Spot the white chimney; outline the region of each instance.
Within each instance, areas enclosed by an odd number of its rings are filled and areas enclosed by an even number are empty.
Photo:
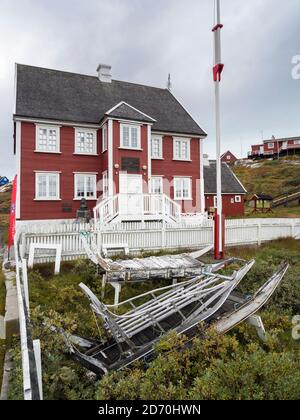
[[[111,72],[112,66],[103,64],[99,64],[98,69],[97,67],[98,77],[101,82],[110,83],[111,83],[112,79]]]
[[[203,154],[203,166],[208,167],[210,166],[209,157],[209,155],[207,154]]]

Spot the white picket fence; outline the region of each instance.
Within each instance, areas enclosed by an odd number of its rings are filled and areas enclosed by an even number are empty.
[[[200,225],[192,225],[183,223],[174,225],[169,225],[159,222],[130,222],[108,226],[93,230],[99,249],[104,244],[112,244],[125,243],[129,245],[130,250],[133,254],[143,251],[155,251],[163,249],[173,250],[187,248],[192,249],[204,247],[213,243],[213,220],[208,220]],[[73,222],[57,223],[23,224],[18,228],[21,232],[21,242],[20,247],[23,258],[28,255],[30,243],[49,244],[62,244],[62,260],[71,260],[86,256],[80,236],[80,231],[89,231],[93,228],[88,224],[80,224]],[[226,221],[226,242],[227,246],[256,244],[281,238],[292,237],[300,239],[300,218],[294,219],[265,219],[239,219]],[[36,255],[35,262],[45,262],[54,260],[54,253],[42,251]]]

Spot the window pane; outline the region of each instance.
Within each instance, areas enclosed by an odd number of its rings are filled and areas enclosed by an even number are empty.
[[[84,176],[80,175],[77,175],[76,178],[76,196],[79,198],[85,197],[85,193],[84,188],[85,180]]]
[[[94,197],[94,177],[88,176],[86,178],[86,198],[90,198]]]
[[[136,148],[138,147],[138,129],[136,127],[132,127],[131,130],[131,147]]]
[[[157,139],[153,138],[151,143],[152,147],[152,151],[151,153],[153,158],[157,158],[161,157],[161,141],[158,137]]]
[[[123,125],[122,144],[124,147],[128,147],[130,146],[129,141],[129,127],[124,127]]]
[[[49,175],[49,197],[53,198],[56,197],[57,197],[57,176],[55,175]]]
[[[85,146],[85,133],[83,132],[78,132],[77,135],[77,152],[84,152]]]
[[[38,178],[38,183],[37,188],[38,186],[37,197],[40,198],[45,198],[47,195],[47,179],[46,175],[39,175]]]

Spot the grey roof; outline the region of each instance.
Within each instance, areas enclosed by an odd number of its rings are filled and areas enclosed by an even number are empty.
[[[239,181],[227,164],[223,162],[222,167],[222,193],[229,194],[246,194],[246,190]],[[216,161],[209,161],[210,166],[204,166],[204,186],[205,194],[216,194]]]
[[[171,93],[168,89],[163,89],[120,81],[114,80],[110,83],[99,82],[98,77],[84,75],[17,64],[17,89],[16,116],[84,123],[93,123],[98,124],[103,118],[106,112],[121,102],[124,101],[139,110],[156,120],[153,126],[155,130],[200,136],[206,136],[206,134]]]
[[[117,108],[106,114],[112,117],[123,119],[127,119],[137,121],[145,122],[149,122],[153,123],[155,120],[148,116],[142,113],[138,110],[134,109],[130,106],[129,105],[131,104],[121,103]]]

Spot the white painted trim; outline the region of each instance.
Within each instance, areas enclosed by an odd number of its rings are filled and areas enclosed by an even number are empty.
[[[13,120],[15,121],[26,122],[30,122],[35,124],[39,124],[43,125],[43,124],[47,125],[64,126],[69,126],[71,127],[78,126],[78,122],[74,121],[72,122],[59,120],[43,119],[29,117],[25,117],[14,115]],[[102,127],[103,121],[100,126],[100,124],[84,123],[82,123],[81,126],[87,128],[91,128],[98,129]]]
[[[107,124],[104,124],[101,129],[101,135],[102,139],[101,144],[102,153],[105,153],[108,149],[108,128]],[[105,137],[104,135],[104,130],[105,128],[106,133]],[[104,141],[106,137],[106,142],[104,142]]]
[[[151,187],[152,169],[151,150],[151,143],[152,139],[151,130],[151,125],[148,125],[147,128],[147,142],[148,148],[147,152],[148,164],[148,188],[149,194],[151,191]]]
[[[226,193],[222,192],[222,196],[225,195],[223,196],[228,195],[246,195],[246,193],[236,193],[234,192],[230,193]],[[205,196],[210,195],[216,195],[216,192],[205,192],[205,194],[204,192]]]
[[[151,159],[156,160],[163,160],[163,136],[161,135],[156,135],[152,134],[151,136],[150,151]],[[152,141],[155,140],[159,140],[160,142],[160,149],[161,153],[159,157],[153,157],[152,154]]]
[[[206,139],[206,136],[202,136],[191,134],[185,134],[174,132],[165,132],[157,130],[153,130],[152,133],[154,135],[169,136],[174,137],[179,137],[193,139],[198,140],[202,139],[202,140]]]
[[[61,201],[60,194],[60,172],[52,171],[54,172],[44,171],[34,171],[35,175],[35,196],[34,201]],[[49,195],[45,197],[40,197],[37,195],[38,189],[38,176],[40,175],[56,175],[57,191],[57,193],[55,197],[50,197]],[[47,187],[46,185],[46,189],[47,191]],[[49,183],[49,181],[46,182]]]
[[[190,176],[174,176],[173,179],[174,198],[174,201],[191,201],[193,200],[192,193],[192,177]],[[177,179],[187,179],[190,181],[189,184],[189,196],[187,197],[176,197],[176,191],[175,184]]]
[[[74,173],[74,196],[73,201],[79,201],[83,198],[84,198],[88,201],[97,201],[97,173],[93,173],[83,172],[84,173],[78,172],[80,173]],[[86,197],[86,179],[84,179],[84,197],[78,197],[76,196],[77,190],[77,176],[92,177],[94,178],[94,197]]]
[[[15,131],[16,140],[15,138],[16,144],[16,163],[17,183],[17,187],[16,206],[16,219],[20,219],[21,211],[21,188],[20,190],[21,184],[21,122],[17,120],[16,125],[16,133]]]
[[[199,142],[199,148],[200,168],[200,211],[204,213],[205,209],[205,195],[204,172],[204,165],[203,146],[203,142],[202,138]]]
[[[35,142],[35,152],[44,153],[60,154],[61,153],[60,142],[60,126],[55,125],[35,124],[36,125],[35,134],[36,135]],[[47,139],[49,135],[48,131],[51,130],[55,130],[56,132],[56,139],[57,143],[55,151],[44,150],[40,150],[39,147],[39,130],[42,129],[46,129],[47,131]]]
[[[161,192],[159,194],[165,194],[164,193],[164,184],[163,180],[164,182],[163,176],[154,175],[151,177],[150,184],[150,189],[149,193],[152,194],[157,194],[159,193],[154,192],[153,189],[153,185],[152,183],[154,179],[158,179],[160,180]]]
[[[35,173],[50,174],[60,174],[63,172],[61,171],[51,171],[37,170],[32,171]]]
[[[188,162],[186,161],[191,161],[191,140],[190,138],[174,137],[173,138],[173,160],[179,161],[183,161]],[[176,152],[175,143],[178,141],[187,143],[188,149],[188,157],[183,159],[184,158],[179,158],[175,156],[175,150]]]
[[[235,195],[234,200],[235,203],[242,203],[242,200],[241,195]]]
[[[77,155],[92,156],[96,156],[98,155],[97,144],[97,130],[95,129],[91,129],[78,126],[76,127],[74,127],[74,154]],[[81,152],[77,150],[77,138],[78,132],[82,132],[86,134],[93,134],[93,152],[90,153],[86,152]]]
[[[73,174],[77,174],[90,175],[98,175],[98,172],[89,172],[85,171],[83,172],[75,171],[77,172],[73,172]]]
[[[113,197],[114,193],[114,187],[113,176],[114,172],[113,165],[113,158],[114,160],[113,153],[113,120],[109,119],[108,122],[108,195]]]
[[[122,101],[119,103],[104,114],[108,115],[118,108],[122,105],[125,105],[144,116],[147,118],[151,119],[154,123],[155,122],[157,121],[151,117],[143,112],[132,106],[126,102],[124,101]]]
[[[120,144],[119,148],[125,149],[128,150],[140,150],[141,152],[141,126],[133,123],[121,123],[120,126]],[[137,147],[125,146],[124,147],[123,140],[123,128],[125,127],[129,127],[129,143],[131,143],[131,130],[132,128],[136,128],[137,130]]]

